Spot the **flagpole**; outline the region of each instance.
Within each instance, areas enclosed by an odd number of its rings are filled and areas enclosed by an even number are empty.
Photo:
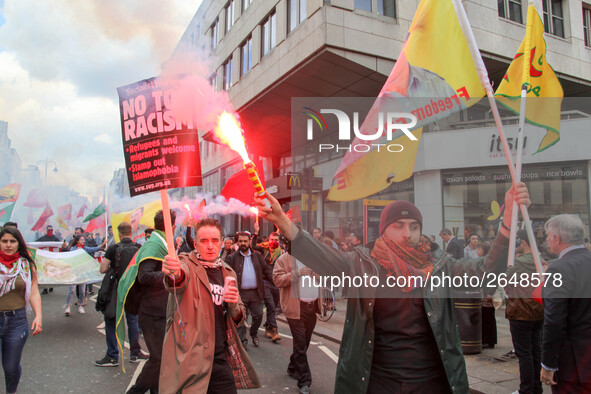
[[[503,130],[499,112],[496,103],[486,68],[481,57],[469,22],[463,6],[459,0],[452,0],[460,25],[465,36],[479,77],[485,89],[491,108],[502,144],[505,157],[507,161],[513,185],[518,182],[515,169],[506,137]],[[531,221],[525,204],[521,204],[519,207],[523,216],[526,229],[528,233],[529,240],[537,270],[541,273],[541,264],[539,255],[537,252],[537,246],[533,232]],[[511,225],[509,241],[515,238],[516,228]]]
[[[171,256],[176,256],[175,250],[173,242],[173,235],[171,219],[169,204],[169,198],[167,193],[167,189],[161,189],[160,191],[165,229],[166,241],[168,253]]]

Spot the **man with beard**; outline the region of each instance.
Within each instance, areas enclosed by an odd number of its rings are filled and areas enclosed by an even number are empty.
[[[245,316],[245,308],[241,301],[236,283],[236,273],[219,258],[222,241],[222,228],[218,221],[213,219],[203,219],[195,225],[195,251],[175,257],[167,255],[163,263],[162,270],[166,275],[164,284],[170,295],[168,303],[166,335],[164,339],[162,365],[160,372],[160,393],[236,393],[238,389],[260,387],[254,368],[239,342],[236,326],[242,323]],[[231,366],[241,366],[241,379],[235,379]],[[230,277],[234,278],[225,286],[225,280]]]
[[[258,330],[262,322],[263,306],[263,301],[265,297],[265,289],[263,279],[271,281],[273,273],[272,266],[266,264],[262,256],[259,252],[252,250],[250,242],[251,240],[250,234],[246,232],[239,232],[237,236],[238,251],[230,256],[227,261],[230,266],[236,273],[237,279],[237,283],[241,298],[248,312],[252,313],[252,322],[250,328],[250,334],[254,347],[259,347]],[[238,330],[242,343],[246,349],[248,342],[246,336],[246,329],[243,324]]]
[[[335,392],[384,393],[430,392],[434,393],[469,392],[469,386],[455,318],[453,291],[448,279],[457,276],[466,277],[481,276],[488,271],[497,274],[505,272],[508,250],[508,238],[513,202],[530,205],[529,195],[524,183],[519,183],[506,193],[504,223],[488,256],[477,259],[455,259],[427,242],[420,243],[423,218],[418,208],[407,201],[396,201],[388,205],[381,214],[378,238],[372,251],[362,247],[355,248],[353,252],[345,253],[314,240],[310,235],[293,225],[283,212],[277,200],[267,192],[264,197],[270,202],[270,207],[266,208],[264,198],[256,198],[260,216],[274,223],[291,242],[291,254],[321,276],[378,277],[379,284],[360,288],[350,287],[346,317],[336,373]],[[448,285],[442,285],[446,276]]]

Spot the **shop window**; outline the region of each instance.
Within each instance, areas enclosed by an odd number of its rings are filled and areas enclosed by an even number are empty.
[[[523,24],[522,5],[520,0],[498,0],[498,15],[503,18],[511,20],[515,22]]]
[[[560,37],[564,38],[564,21],[562,7],[562,0],[543,0],[544,29],[548,33]]]

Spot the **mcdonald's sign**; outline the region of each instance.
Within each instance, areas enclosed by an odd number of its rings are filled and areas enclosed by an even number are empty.
[[[291,174],[287,175],[289,176],[287,188],[291,190],[293,190],[302,189],[302,185],[301,174]]]

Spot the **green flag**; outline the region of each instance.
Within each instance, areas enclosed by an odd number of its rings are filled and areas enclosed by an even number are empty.
[[[83,222],[86,222],[93,219],[98,217],[106,212],[106,207],[104,201],[97,206],[93,212],[84,218]]]
[[[0,205],[0,224],[3,225],[11,220],[12,213],[14,209],[14,207],[16,203],[14,202],[10,204],[4,204]]]

